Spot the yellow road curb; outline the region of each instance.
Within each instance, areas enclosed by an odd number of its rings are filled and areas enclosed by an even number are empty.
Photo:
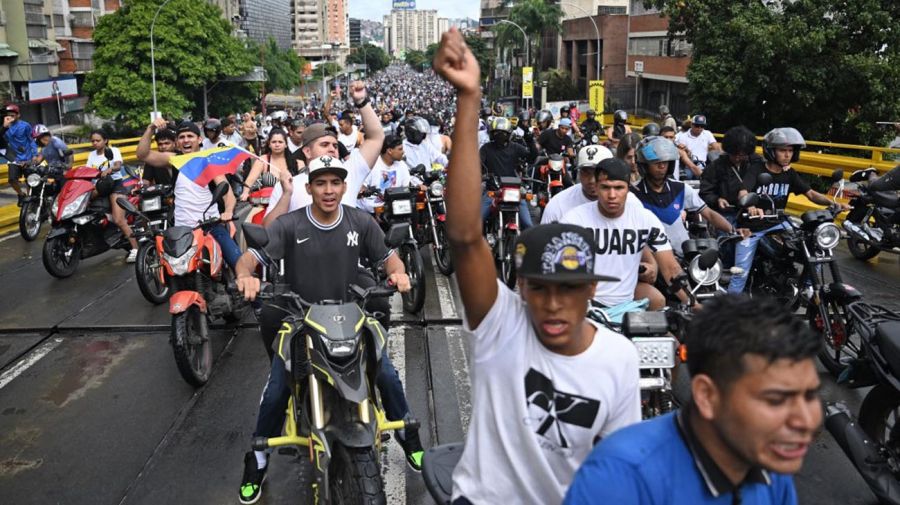
[[[14,232],[18,232],[19,208],[15,203],[10,205],[0,206],[0,236],[4,236]]]

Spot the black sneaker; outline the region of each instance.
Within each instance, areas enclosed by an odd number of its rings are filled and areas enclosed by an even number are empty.
[[[244,463],[244,468],[242,482],[239,492],[241,504],[252,504],[258,501],[261,495],[262,487],[267,475],[267,467],[262,470],[258,469],[256,457],[253,450],[245,454]]]
[[[422,462],[424,450],[419,437],[418,429],[405,429],[406,439],[402,438],[397,431],[395,437],[397,441],[402,447],[406,457],[406,461],[411,469],[416,472],[421,472]]]

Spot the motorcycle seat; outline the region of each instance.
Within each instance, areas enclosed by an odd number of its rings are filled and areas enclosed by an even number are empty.
[[[452,492],[452,474],[461,457],[463,450],[463,443],[459,442],[430,448],[424,452],[422,466],[422,475],[426,486],[437,504],[444,505],[450,505]]]
[[[878,325],[875,332],[875,342],[887,361],[889,365],[894,373],[900,373],[900,321],[888,321]]]
[[[900,204],[900,198],[896,192],[884,191],[872,193],[873,202],[878,206],[889,208],[897,208]]]
[[[500,187],[520,187],[522,184],[521,178],[517,177],[500,177]]]

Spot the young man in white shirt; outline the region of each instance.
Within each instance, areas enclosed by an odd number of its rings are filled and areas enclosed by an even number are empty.
[[[454,154],[448,176],[447,229],[466,317],[465,326],[472,344],[473,414],[462,457],[453,474],[453,501],[454,505],[507,503],[559,504],[576,470],[597,440],[640,419],[638,358],[635,349],[624,337],[591,323],[585,317],[596,283],[612,279],[594,272],[596,245],[588,231],[576,226],[556,224],[537,226],[523,233],[515,247],[521,297],[498,281],[490,247],[482,237],[480,209],[480,176],[476,119],[481,96],[479,65],[459,32],[454,28],[444,34],[434,62],[435,70],[458,90],[457,127],[453,136]]]
[[[375,208],[383,205],[383,194],[386,189],[396,187],[404,187],[409,185],[411,181],[410,169],[403,160],[404,156],[403,140],[400,136],[388,135],[385,139],[381,155],[368,175],[360,188],[356,188],[357,192],[368,186],[373,186],[378,188],[381,194],[358,199],[357,207],[370,213],[375,213]]]
[[[580,205],[596,201],[596,166],[603,160],[613,158],[613,153],[606,147],[599,145],[588,145],[579,150],[576,164],[580,182],[564,190],[551,199],[544,210],[541,219],[542,224],[557,222],[570,210]]]
[[[676,144],[683,146],[691,153],[691,159],[685,161],[680,174],[682,180],[698,179],[706,165],[709,150],[722,150],[712,133],[705,129],[707,125],[707,120],[705,115],[694,115],[691,121],[691,128],[687,131],[676,134]]]

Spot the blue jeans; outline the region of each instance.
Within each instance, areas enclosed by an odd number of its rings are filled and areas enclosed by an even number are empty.
[[[753,233],[751,236],[743,240],[736,245],[735,259],[734,266],[739,267],[744,270],[741,274],[733,276],[728,287],[728,293],[739,293],[743,292],[747,281],[747,278],[752,267],[755,254],[759,242],[767,234],[775,230],[786,229],[790,227],[789,223],[785,222],[775,225],[765,230]]]
[[[519,217],[520,229],[523,230],[527,229],[533,226],[529,209],[528,208],[528,202],[525,200],[521,200],[519,206]],[[483,221],[487,219],[490,213],[490,208],[493,200],[487,196],[486,192],[484,192],[482,200],[481,215]]]
[[[236,264],[241,255],[241,252],[239,247],[231,236],[227,227],[225,224],[220,224],[210,229],[210,233],[219,245],[222,250],[223,257],[228,265],[234,270]]]
[[[270,438],[280,436],[285,420],[287,407],[290,394],[290,388],[284,360],[277,354],[272,360],[271,368],[268,380],[262,395],[254,437],[259,436]],[[386,416],[391,422],[405,419],[409,414],[409,409],[399,376],[386,351],[382,356],[380,371],[376,376],[377,386],[380,392]]]

